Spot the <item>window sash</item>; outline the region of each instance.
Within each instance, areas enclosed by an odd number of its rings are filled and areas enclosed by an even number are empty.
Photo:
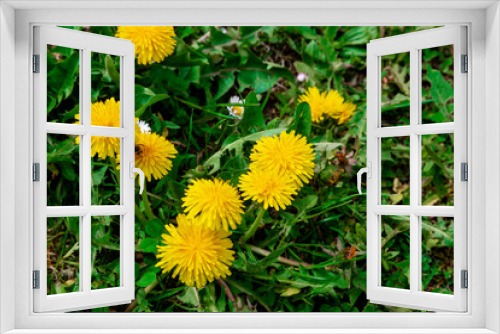
[[[134,144],[135,138],[134,99],[134,46],[130,41],[66,29],[41,26],[34,29],[34,53],[40,55],[40,73],[34,74],[34,162],[40,163],[40,181],[34,183],[34,270],[40,270],[40,288],[34,290],[34,312],[72,311],[116,304],[129,303],[134,297],[135,280],[134,275],[134,178],[130,176],[130,168],[135,162]],[[46,109],[47,103],[47,45],[55,45],[80,50],[80,108],[82,110],[81,125],[67,124],[47,123]],[[80,217],[79,256],[80,291],[47,296],[47,217]],[[80,155],[79,164],[80,201],[79,206],[47,206],[47,134],[80,135]],[[121,126],[117,128],[91,126],[91,52],[97,52],[121,57],[120,90]],[[120,287],[92,291],[91,284],[91,216],[120,215]],[[120,182],[121,200],[120,205],[114,206],[107,205],[99,206],[91,205],[91,139],[94,135],[121,138],[121,175]]]
[[[368,259],[367,282],[367,297],[374,303],[427,310],[452,311],[466,312],[467,308],[467,289],[460,289],[461,270],[467,270],[466,222],[467,218],[467,182],[460,182],[460,162],[467,162],[466,122],[467,90],[467,75],[461,72],[461,54],[466,54],[466,27],[455,26],[434,29],[371,41],[367,47],[367,100],[367,161],[372,167],[372,176],[367,183],[367,255]],[[454,217],[454,295],[445,295],[421,291],[421,216],[431,216]],[[454,123],[420,124],[421,106],[421,50],[446,45],[454,45]],[[421,135],[454,133],[454,207],[432,207],[419,205],[421,189]],[[380,103],[381,81],[381,56],[410,51],[410,126],[381,127],[381,108]],[[381,286],[381,215],[410,215],[410,290],[405,290]],[[381,137],[410,136],[410,205],[404,206],[381,205]]]

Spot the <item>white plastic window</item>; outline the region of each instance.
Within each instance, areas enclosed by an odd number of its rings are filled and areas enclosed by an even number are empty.
[[[60,28],[46,27],[34,27],[34,53],[39,56],[36,67],[39,73],[34,73],[34,162],[39,165],[39,181],[34,183],[34,251],[34,273],[38,279],[34,291],[34,312],[40,312],[82,310],[101,306],[128,303],[134,298],[134,180],[130,174],[134,161],[134,46],[130,41]],[[101,53],[103,58],[116,64],[115,80],[121,82],[119,91],[113,92],[118,114],[107,127],[94,125],[92,113],[96,111],[92,107],[92,70],[91,53]],[[96,181],[96,171],[92,166],[92,143],[96,141],[111,144],[120,156],[120,168],[115,173],[120,185],[113,196],[99,197],[99,185]],[[114,254],[116,260],[110,264],[112,279],[105,289],[93,289],[92,281],[100,278],[98,269],[95,265],[103,248],[99,246],[107,238],[119,239],[119,249],[104,249]],[[79,110],[70,111],[72,118],[57,112],[47,113],[49,109],[56,108],[59,102],[57,98],[58,94],[69,94],[64,91],[53,92],[59,86],[46,84],[55,80],[72,80],[74,94],[79,102]],[[59,203],[57,196],[51,196],[65,187],[54,188],[51,179],[54,173],[63,173],[65,177],[65,186],[78,188],[78,196]],[[56,277],[57,285],[47,287],[52,267],[63,264],[75,269],[71,277]],[[78,242],[68,246],[64,253],[59,255],[53,253],[47,231],[50,228],[58,243],[65,243],[71,233]],[[59,73],[55,64],[48,64],[47,52],[57,53],[57,60],[65,63],[60,66],[72,74]],[[66,158],[78,162],[78,170],[65,168]],[[64,290],[64,282],[73,279],[71,290]]]
[[[466,198],[467,182],[461,180],[461,163],[467,163],[466,126],[467,99],[466,75],[462,68],[462,55],[466,54],[466,27],[445,27],[371,41],[367,48],[368,101],[367,106],[368,126],[367,130],[368,144],[367,161],[370,169],[367,180],[368,246],[368,299],[374,303],[428,310],[453,311],[466,311],[467,290],[461,287],[462,270],[467,270],[466,237]],[[437,267],[438,256],[433,256],[430,245],[422,244],[422,233],[436,233],[436,242],[446,243],[444,256],[453,257],[453,277],[445,277],[451,283],[447,292],[428,291],[426,283],[431,274],[427,272],[430,263]],[[384,79],[386,75],[398,76],[402,88],[409,97],[409,104],[404,104],[397,94],[389,97],[389,101],[382,101],[382,90],[386,89]],[[452,52],[454,64],[443,64],[427,61],[431,52]],[[446,186],[442,196],[432,199],[426,197],[426,189],[433,181],[436,188]],[[409,259],[403,259],[390,248],[394,241],[409,248]],[[408,59],[408,68],[390,67],[390,59]],[[437,117],[428,118],[426,111],[432,106],[441,110]],[[386,114],[387,106],[396,106],[398,113]],[[385,173],[388,163],[396,175]]]

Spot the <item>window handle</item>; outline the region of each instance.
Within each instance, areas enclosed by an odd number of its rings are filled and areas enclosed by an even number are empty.
[[[367,174],[367,178],[371,178],[371,162],[367,162],[367,167],[363,168],[360,169],[357,174],[357,187],[359,194],[362,194],[361,187],[361,182],[362,174],[365,173]]]
[[[139,168],[134,167],[134,166],[133,162],[130,162],[130,178],[134,179],[135,177],[135,173],[139,174],[140,178],[139,181],[140,187],[139,194],[142,194],[144,189],[145,175],[143,171]]]

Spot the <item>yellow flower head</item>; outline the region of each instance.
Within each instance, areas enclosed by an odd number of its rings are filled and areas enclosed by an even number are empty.
[[[177,227],[173,225],[165,225],[165,229],[169,232],[162,235],[163,245],[157,247],[158,251],[157,258],[159,260],[156,266],[162,268],[162,272],[165,273],[173,270],[173,277],[179,276],[180,281],[192,287],[196,285],[199,288],[205,286],[208,282],[231,275],[229,268],[234,260],[234,251],[231,249],[233,245],[229,237],[232,233],[222,230],[215,231],[196,221],[188,218],[183,214],[177,215]]]
[[[305,93],[298,98],[299,103],[303,102],[307,102],[309,104],[311,111],[311,117],[312,121],[316,123],[320,122],[324,119],[325,115],[332,117],[332,114],[339,110],[344,100],[337,91],[320,92],[317,87],[310,87]]]
[[[284,173],[291,177],[299,189],[303,184],[308,182],[314,176],[314,161],[315,155],[311,144],[308,144],[306,138],[291,131],[290,133],[282,132],[278,138],[275,134],[273,137],[265,137],[260,139],[254,146],[250,155],[251,164],[250,169],[256,168],[265,170],[270,169],[277,173]]]
[[[276,171],[269,169],[263,169],[255,168],[240,177],[239,187],[243,194],[242,194],[245,199],[251,199],[259,203],[263,203],[263,206],[267,211],[268,207],[273,207],[275,210],[284,209],[292,203],[292,196],[297,195],[297,188],[293,180],[286,173],[277,173]]]
[[[230,227],[236,230],[237,224],[241,224],[244,205],[236,189],[227,182],[217,179],[209,180],[202,179],[196,180],[189,186],[183,199],[185,210],[187,217],[191,219],[197,217],[198,222],[211,229],[216,230],[222,229],[228,231]]]
[[[349,102],[347,102],[342,104],[342,106],[339,111],[336,112],[332,117],[338,120],[338,124],[341,125],[348,122],[350,118],[354,115],[356,107],[353,103]]]
[[[151,64],[153,60],[158,63],[163,61],[165,57],[169,56],[173,53],[176,44],[174,27],[170,26],[119,26],[115,37],[131,40],[135,45],[135,54],[138,55],[138,64],[146,65],[147,64]]]
[[[91,126],[120,127],[120,103],[113,98],[103,101],[92,103],[91,108]],[[104,159],[108,157],[115,157],[115,154],[120,154],[120,138],[109,137],[91,136],[91,156],[93,157],[97,154],[99,158]],[[80,113],[74,116],[78,120],[80,120]],[[76,143],[79,144],[79,137],[76,137]]]
[[[175,156],[178,153],[173,144],[163,137],[155,133],[136,133],[135,138],[135,166],[141,169],[144,173],[149,182],[152,175],[155,179],[159,179],[166,175],[172,167],[172,160]]]

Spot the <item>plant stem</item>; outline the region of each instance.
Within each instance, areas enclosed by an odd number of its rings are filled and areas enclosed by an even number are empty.
[[[142,194],[142,197],[144,204],[146,216],[149,218],[147,219],[153,219],[158,218],[153,214],[146,189],[145,188]]]
[[[279,256],[277,260],[281,263],[286,264],[297,267],[301,267],[299,266],[306,267],[311,266],[311,264],[304,262],[300,262],[296,261],[280,256]],[[253,245],[248,245],[251,250],[256,253],[264,256],[268,256],[272,253],[269,251]]]
[[[233,281],[227,278],[226,279],[227,283],[232,286],[238,289],[242,292],[246,294],[251,296],[269,312],[272,312],[268,305],[261,299],[253,293],[252,292]]]
[[[145,295],[149,294],[158,284],[160,280],[162,280],[166,275],[167,274],[162,274],[158,277],[157,277],[155,281],[154,281],[144,289],[145,291]],[[132,303],[128,305],[124,312],[131,312],[137,305],[137,297]]]
[[[226,282],[221,278],[220,277],[217,281],[225,290],[225,292],[229,300],[232,302],[234,311],[236,312],[237,310],[237,302],[230,288]]]
[[[240,240],[243,244],[244,243],[252,237],[255,233],[258,227],[259,227],[265,212],[267,211],[262,207],[258,210],[260,210],[255,220],[249,229],[245,233]]]

